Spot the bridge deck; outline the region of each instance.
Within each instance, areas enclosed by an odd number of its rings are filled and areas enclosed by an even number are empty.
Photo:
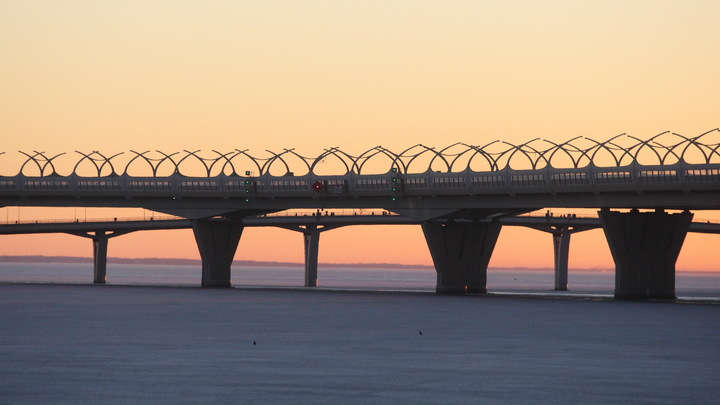
[[[192,218],[208,217],[242,211],[270,212],[296,208],[384,208],[393,211],[439,209],[454,211],[466,209],[488,209],[509,214],[508,209],[538,209],[546,207],[599,208],[720,209],[720,164],[697,164],[677,163],[673,165],[605,167],[590,166],[570,169],[545,168],[534,170],[516,170],[443,172],[363,174],[348,173],[343,175],[323,176],[312,174],[279,177],[266,174],[258,176],[220,175],[213,177],[191,177],[175,174],[165,177],[136,177],[125,174],[118,176],[90,177],[53,175],[38,177],[20,175],[0,178],[0,206],[80,206],[141,207]]]
[[[65,233],[102,231],[106,232],[181,229],[192,229],[192,221],[183,218],[161,217],[150,219],[124,218],[120,217],[110,220],[93,220],[89,221],[71,220],[58,220],[28,221],[16,223],[0,223],[0,234],[8,235],[13,234]],[[254,227],[279,227],[312,225],[323,226],[384,225],[420,225],[423,221],[400,215],[385,213],[369,215],[329,215],[264,215],[241,219],[243,226]],[[504,226],[519,226],[535,228],[559,227],[581,227],[585,229],[601,228],[599,217],[563,216],[549,216],[523,215],[519,216],[499,218],[499,222]],[[691,224],[689,232],[712,234],[720,234],[720,224],[708,221],[696,221]]]

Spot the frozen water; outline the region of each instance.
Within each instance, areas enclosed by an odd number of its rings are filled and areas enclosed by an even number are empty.
[[[352,288],[435,291],[436,273],[431,269],[352,268],[331,268],[320,267],[319,272],[318,286],[333,288]],[[187,265],[134,265],[109,263],[107,274],[108,284],[159,285],[200,285],[200,267]],[[92,264],[50,263],[0,263],[0,282],[67,283],[92,283]],[[554,289],[554,275],[552,271],[531,271],[519,269],[489,269],[487,276],[488,290],[492,292],[548,292]],[[235,266],[232,270],[232,281],[234,286],[273,286],[298,287],[304,285],[304,269],[300,267],[263,267]],[[676,272],[676,293],[682,297],[711,297],[720,300],[720,273],[698,273]],[[614,272],[608,272],[571,270],[569,276],[569,294],[601,294],[612,295],[614,288]]]
[[[716,403],[720,397],[720,305],[479,297],[452,297],[427,294],[406,294],[149,287],[70,285],[0,285],[0,404],[52,403],[57,404],[210,404],[327,403],[332,404],[569,403]]]

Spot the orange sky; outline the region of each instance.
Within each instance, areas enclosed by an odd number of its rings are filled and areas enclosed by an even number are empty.
[[[719,2],[715,1],[617,1],[595,2],[561,1],[337,1],[205,2],[170,0],[119,2],[114,1],[0,1],[0,151],[41,150],[51,153],[99,150],[108,154],[127,150],[246,149],[256,152],[294,147],[306,155],[316,155],[324,148],[335,146],[357,153],[379,144],[398,151],[418,143],[441,147],[457,142],[483,144],[499,138],[516,144],[538,137],[560,142],[581,134],[602,140],[624,132],[643,138],[668,130],[692,136],[720,126],[720,52]],[[419,227],[342,228],[322,235],[320,261],[431,263]],[[158,256],[198,257],[190,231],[164,231],[130,234],[111,241],[110,255],[127,257]],[[550,236],[533,230],[503,229],[491,266],[552,266]],[[244,233],[237,259],[301,261],[301,236],[286,230],[249,229]],[[1,236],[0,253],[90,255],[89,242],[78,237],[58,236]],[[612,263],[601,230],[574,235],[570,267],[612,267]],[[677,268],[716,270],[718,235],[689,235]],[[718,213],[696,213],[699,218],[718,218]],[[519,258],[517,245],[533,254]],[[13,208],[0,211],[0,216],[14,216]],[[0,168],[4,175],[17,166]]]

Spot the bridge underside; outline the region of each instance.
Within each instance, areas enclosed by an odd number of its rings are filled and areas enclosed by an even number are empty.
[[[619,299],[675,299],[675,263],[692,219],[692,213],[669,214],[661,211],[641,213],[636,211],[625,213],[602,210],[599,215],[616,267],[615,297]],[[436,294],[481,294],[487,292],[487,267],[502,227],[500,220],[487,221],[485,213],[477,214],[465,219],[439,219],[423,222],[421,226],[437,273]],[[192,219],[192,226],[202,261],[202,287],[231,287],[231,266],[244,226],[239,218]],[[332,227],[321,228],[315,225],[309,225],[301,229],[304,235],[306,286],[316,286],[319,237],[321,231],[332,229]],[[555,289],[562,290],[567,288],[567,262],[570,234],[584,228],[575,229],[553,229],[556,275]],[[105,260],[108,234],[94,233],[95,283],[105,282]]]
[[[675,297],[675,264],[686,234],[691,228],[695,232],[718,233],[717,224],[692,223],[692,213],[668,214],[661,210],[640,213],[636,210],[623,213],[602,209],[597,219],[539,217],[503,217],[516,209],[506,209],[502,211],[476,210],[462,210],[424,211],[428,216],[441,215],[428,220],[383,215],[373,219],[372,223],[421,224],[437,273],[436,291],[441,294],[486,293],[487,266],[503,224],[520,225],[552,233],[555,256],[555,290],[567,290],[569,253],[570,234],[602,226],[616,266],[615,297],[621,299],[670,299]],[[144,228],[138,223],[113,221],[88,228],[88,224],[68,223],[58,228],[58,224],[8,224],[0,233],[42,233],[63,232],[93,239],[94,283],[105,284],[108,239],[130,232],[146,229],[180,229],[192,226],[202,261],[202,287],[227,287],[231,285],[231,266],[244,226],[277,226],[301,232],[304,238],[305,268],[305,286],[316,286],[320,232],[357,223],[357,217],[339,218],[334,216],[286,218],[279,222],[270,217],[243,218],[247,211],[234,211],[231,218],[209,218],[186,221],[147,221],[153,224],[153,228]],[[34,229],[23,229],[31,225]]]

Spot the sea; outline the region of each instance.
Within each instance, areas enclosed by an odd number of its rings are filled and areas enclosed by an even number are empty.
[[[487,274],[488,292],[507,293],[569,295],[612,295],[614,290],[614,272],[609,270],[570,270],[568,277],[568,292],[554,292],[554,272],[550,269],[535,269],[489,268]],[[430,268],[324,267],[318,269],[318,287],[329,289],[432,292],[435,288],[436,272]],[[198,265],[127,264],[109,263],[107,270],[107,283],[121,285],[200,286],[200,269]],[[13,283],[60,283],[79,284],[92,283],[92,265],[85,263],[32,263],[0,262],[0,282]],[[297,266],[233,266],[231,275],[233,287],[247,287],[302,288],[304,284],[304,268]],[[720,272],[691,272],[677,271],[676,276],[676,293],[679,297],[720,299]]]

